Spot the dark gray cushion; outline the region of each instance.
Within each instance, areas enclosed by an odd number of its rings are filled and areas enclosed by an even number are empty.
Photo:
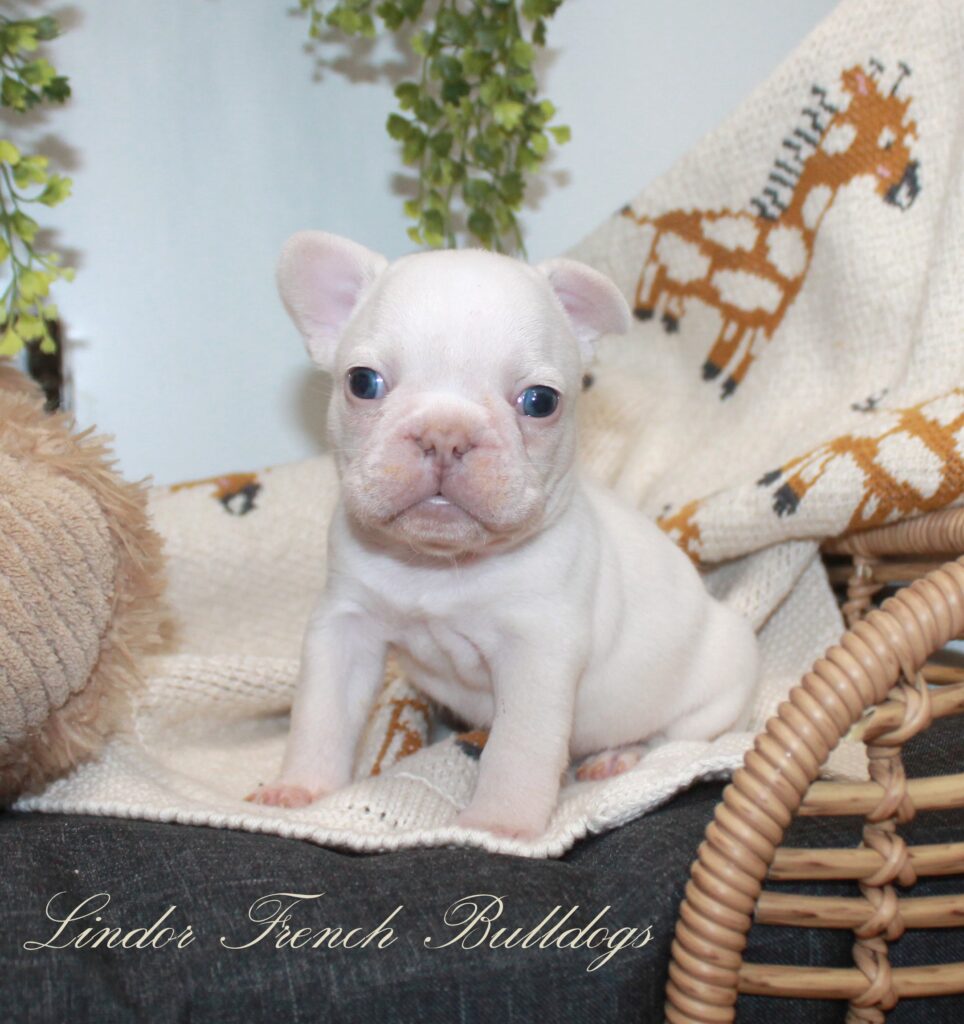
[[[233,1022],[334,1020],[339,1022],[570,1021],[660,1021],[670,942],[689,866],[722,787],[705,783],[676,798],[667,806],[611,833],[584,841],[559,861],[531,861],[454,848],[359,856],[277,838],[210,829],[93,817],[0,813],[3,908],[0,942],[0,1017],[4,1021],[178,1021]],[[609,906],[598,926],[652,928],[652,941],[640,948],[623,948],[596,971],[586,967],[606,949],[425,947],[425,937],[440,945],[459,931],[445,924],[446,911],[459,899],[481,893],[501,896],[505,910],[495,926],[533,928],[555,908],[579,907],[562,928],[585,924]],[[393,924],[397,941],[385,948],[276,949],[270,937],[247,949],[229,950],[219,944],[221,935],[236,946],[249,941],[264,928],[247,921],[248,908],[259,897],[279,891],[326,894],[295,908],[291,928],[356,927],[367,933],[402,904]],[[178,907],[165,922],[179,932],[190,923],[196,938],[182,949],[22,948],[25,941],[45,942],[57,928],[44,917],[46,903],[60,891],[53,910],[63,912],[94,893],[107,892],[112,899],[99,924],[89,919],[67,927],[59,942],[89,926],[148,927],[171,905]],[[758,927],[752,930],[746,959],[845,966],[853,938],[847,933]],[[740,998],[738,1020],[782,1023],[843,1020],[840,1003]],[[917,773],[947,772],[964,761],[961,729],[945,723],[913,746],[908,759]],[[964,959],[964,939],[960,930],[908,934],[894,949],[897,964]],[[798,846],[859,842],[858,823],[801,820],[787,839]],[[951,998],[901,1003],[889,1019],[896,1021],[964,1021],[964,999]],[[916,842],[949,841],[964,834],[964,813],[923,814],[906,832]],[[920,883],[914,895],[953,890],[952,881],[937,880]],[[856,893],[854,885],[797,886],[800,891]]]

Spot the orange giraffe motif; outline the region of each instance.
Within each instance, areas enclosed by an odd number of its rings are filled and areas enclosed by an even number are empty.
[[[416,752],[423,747],[430,724],[430,712],[428,702],[418,697],[393,698],[390,702],[391,712],[382,742],[369,775],[376,776],[399,760]]]
[[[874,74],[884,69],[874,62],[872,75],[857,66],[842,73],[841,83],[850,100],[845,110],[828,102],[826,90],[813,86],[813,105],[802,110],[806,122],[785,139],[761,197],[751,200],[751,211],[675,209],[651,218],[624,209],[624,214],[656,230],[637,288],[634,313],[642,321],[659,314],[666,331],[675,332],[691,298],[719,310],[723,324],[702,369],[704,379],[712,380],[727,371],[720,395],[724,399],[734,392],[763,346],[771,339],[801,289],[812,260],[815,239],[826,214],[842,188],[858,177],[871,176],[883,200],[905,210],[920,191],[917,162],[911,158],[910,146],[917,135],[915,121],[906,119],[910,100],[898,97],[897,88],[909,69],[904,64],[894,86],[885,92]]]
[[[699,564],[699,556],[702,539],[699,525],[696,521],[695,517],[702,505],[702,501],[697,499],[688,502],[671,515],[668,512],[657,519],[657,524],[691,559],[694,563]]]
[[[896,411],[896,421],[875,435],[844,434],[787,463],[778,470],[766,474],[757,482],[761,486],[781,485],[773,492],[773,509],[780,516],[792,515],[808,492],[836,461],[847,458],[864,476],[864,491],[851,516],[845,533],[878,526],[950,505],[964,494],[964,452],[959,436],[964,429],[964,389],[955,389],[940,398]],[[900,449],[914,451],[918,463],[928,463],[931,467],[924,480],[914,481],[894,472],[890,452]]]
[[[255,509],[254,502],[262,486],[256,473],[235,473],[172,485],[170,489],[171,493],[204,485],[214,485],[213,497],[223,505],[225,509],[235,515],[243,515]]]

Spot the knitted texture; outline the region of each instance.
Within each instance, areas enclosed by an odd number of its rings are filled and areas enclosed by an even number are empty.
[[[139,680],[132,661],[157,638],[160,582],[160,541],[147,524],[144,490],[125,484],[109,470],[104,443],[88,433],[74,435],[69,419],[44,414],[39,392],[9,366],[0,366],[0,798],[7,798],[26,787],[35,787],[94,751],[122,713],[128,689]]]
[[[427,744],[427,706],[393,673],[371,720],[353,785],[306,809],[288,810],[245,804],[242,797],[279,770],[302,630],[324,577],[325,529],[337,489],[329,458],[153,493],[152,510],[170,554],[171,600],[181,626],[177,651],[149,663],[149,682],[132,730],[113,739],[100,758],[21,807],[137,816],[263,831],[366,850],[460,842],[532,856],[558,856],[579,837],[630,820],[700,778],[723,776],[738,765],[753,736],[800,676],[841,635],[843,624],[818,556],[819,540],[960,501],[964,487],[964,307],[959,282],[964,279],[964,3],[960,1],[845,0],[731,119],[570,253],[611,275],[633,305],[637,318],[629,336],[605,339],[582,408],[582,458],[587,470],[655,519],[702,566],[710,591],[743,612],[758,629],[763,672],[748,729],[710,742],[673,742],[652,748],[629,773],[600,783],[567,780],[546,835],[532,844],[457,830],[453,821],[472,793],[484,736],[470,733]],[[864,770],[859,746],[844,743],[828,769],[851,774]]]

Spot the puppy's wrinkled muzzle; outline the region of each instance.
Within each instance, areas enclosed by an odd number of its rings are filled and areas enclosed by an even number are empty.
[[[460,491],[477,473],[477,454],[481,446],[492,443],[485,410],[475,404],[446,398],[422,402],[414,412],[399,423],[386,445],[386,452],[392,451],[408,477],[412,505],[437,496],[453,500],[453,491]]]
[[[437,425],[431,423],[412,435],[412,440],[424,458],[431,460],[437,472],[442,476],[454,465],[477,446],[477,428],[472,424],[461,421],[455,421],[447,424]]]
[[[418,550],[435,552],[476,551],[497,542],[503,544],[534,527],[543,505],[543,490],[531,479],[535,474],[524,454],[520,433],[510,417],[501,421],[486,404],[446,393],[425,392],[396,405],[380,425],[379,431],[368,439],[366,457],[343,476],[343,493],[351,516],[381,534]]]
[[[399,402],[381,422],[377,431],[366,439],[365,456],[343,475],[343,492],[349,512],[358,521],[419,550],[443,551],[476,549],[490,542],[493,530],[501,532],[503,519],[514,520],[524,463],[512,434],[499,429],[486,405],[447,393],[427,391]]]

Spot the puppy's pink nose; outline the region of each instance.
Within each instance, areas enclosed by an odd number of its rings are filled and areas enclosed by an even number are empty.
[[[428,427],[413,436],[413,441],[421,450],[424,456],[438,460],[442,464],[448,464],[461,458],[476,446],[467,429],[459,427]]]

